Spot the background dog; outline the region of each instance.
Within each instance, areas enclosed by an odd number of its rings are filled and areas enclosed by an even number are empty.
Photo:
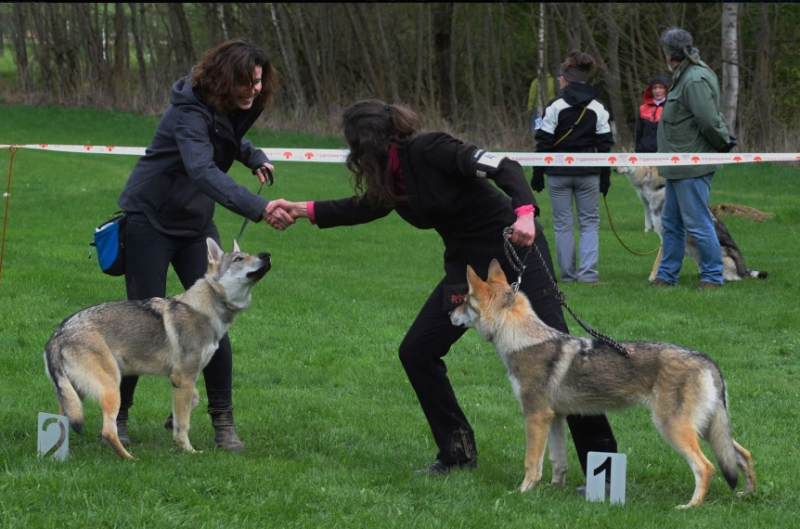
[[[636,191],[644,207],[645,217],[645,231],[655,231],[661,240],[663,232],[661,216],[665,198],[665,179],[658,174],[657,166],[617,166],[614,171],[626,175],[629,181]],[[725,281],[735,281],[745,278],[756,278],[763,279],[769,277],[767,272],[747,268],[741,251],[725,226],[712,209],[711,213],[714,223],[715,231],[722,250],[723,262],[723,277]],[[686,238],[686,255],[693,259],[699,265],[699,258],[695,242],[692,236],[687,233]],[[655,279],[662,256],[662,252],[660,248],[651,270],[649,281]]]
[[[190,412],[200,402],[195,381],[218,347],[218,343],[238,315],[250,306],[252,289],[271,267],[270,253],[262,253],[256,256],[241,253],[235,240],[232,253],[224,253],[212,238],[207,238],[208,266],[206,274],[184,293],[170,298],[155,298],[139,301],[113,301],[86,308],[66,318],[53,333],[46,346],[44,356],[46,371],[53,384],[59,403],[59,413],[66,414],[72,427],[78,434],[82,434],[84,418],[82,400],[87,396],[98,400],[103,412],[102,437],[121,458],[132,459],[118,438],[116,420],[120,405],[119,385],[122,377],[128,375],[152,375],[168,377],[173,387],[173,439],[183,451],[194,452],[189,440]]]
[[[744,494],[755,489],[756,483],[751,454],[732,438],[725,384],[718,366],[706,355],[677,345],[642,341],[621,342],[630,354],[626,357],[604,343],[563,333],[544,324],[538,317],[523,292],[514,292],[496,259],[490,265],[487,281],[483,281],[468,264],[467,269],[469,292],[465,301],[450,314],[453,325],[475,328],[484,339],[492,342],[506,367],[513,390],[521,405],[526,424],[525,476],[520,488],[523,493],[541,480],[545,447],[547,442],[553,470],[552,484],[564,486],[567,467],[566,456],[566,416],[573,414],[594,414],[617,410],[637,404],[645,404],[650,407],[655,425],[665,440],[689,463],[695,478],[695,489],[691,500],[681,508],[701,505],[715,469],[700,448],[699,437],[708,440],[728,485],[735,490],[740,470],[744,478]]]

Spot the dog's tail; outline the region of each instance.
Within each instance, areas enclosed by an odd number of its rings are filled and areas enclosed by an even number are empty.
[[[706,435],[724,478],[732,490],[738,486],[738,476],[737,455],[733,440],[730,419],[727,408],[724,381],[720,378],[721,385],[716,403],[711,415]]]
[[[755,270],[747,269],[747,276],[751,278],[765,279],[768,277],[768,273],[764,271]]]
[[[68,417],[70,425],[79,435],[83,435],[84,413],[81,399],[75,388],[69,379],[64,369],[60,352],[58,347],[51,342],[47,346],[44,354],[46,371],[53,384],[60,407],[60,412]]]

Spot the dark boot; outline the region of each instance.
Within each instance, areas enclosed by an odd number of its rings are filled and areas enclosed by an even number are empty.
[[[116,418],[116,422],[118,437],[121,443],[125,447],[130,447],[131,441],[127,431],[127,427],[128,415],[129,410],[126,408],[120,408],[118,414]]]
[[[245,446],[236,434],[232,408],[224,409],[208,409],[215,432],[214,441],[216,446],[219,448],[236,452],[244,450]]]

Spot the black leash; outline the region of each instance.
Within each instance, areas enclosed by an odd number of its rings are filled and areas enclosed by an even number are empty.
[[[274,178],[272,173],[267,166],[263,166],[267,173],[268,178],[264,181],[262,181],[257,193],[260,196],[265,183],[267,181],[269,182],[268,186],[272,186],[274,182]],[[249,221],[249,219],[245,218],[239,233],[236,239],[237,242],[240,242],[243,233],[245,228]]]
[[[546,264],[538,248],[534,243],[525,253],[525,255],[521,260],[507,236],[514,231],[511,227],[507,227],[503,230],[504,248],[507,257],[512,266],[518,272],[519,276],[517,281],[511,285],[516,295],[521,283],[526,261],[531,249],[534,248],[552,285],[556,292],[556,299],[570,314],[581,327],[593,337],[608,344],[625,357],[629,357],[629,352],[626,348],[616,341],[609,337],[592,329],[589,325],[582,321],[566,303],[566,294],[558,288],[557,284]]]

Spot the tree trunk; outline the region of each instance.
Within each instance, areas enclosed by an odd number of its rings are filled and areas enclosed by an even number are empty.
[[[442,118],[448,121],[453,121],[453,112],[452,101],[450,97],[452,80],[450,76],[451,70],[450,64],[451,34],[454,12],[454,3],[437,3],[434,12],[433,24],[434,32],[435,74],[437,105]]]
[[[117,107],[123,101],[128,99],[127,94],[129,90],[130,84],[128,76],[130,70],[128,57],[130,56],[127,31],[125,18],[124,3],[115,3],[114,32],[114,63],[112,77],[112,81],[114,100],[114,106]]]
[[[458,4],[453,3],[453,14],[451,19],[450,42],[451,40],[449,64],[450,71],[449,76],[450,80],[449,93],[450,102],[452,110],[452,117],[453,121],[457,121],[459,117],[458,106],[458,92],[456,86],[456,62],[457,58],[456,54],[457,44],[456,38],[457,32],[457,22]]]
[[[380,47],[379,40],[375,35],[374,29],[375,23],[374,19],[367,10],[372,8],[368,3],[354,3],[349,5],[355,6],[356,12],[360,21],[359,27],[363,29],[359,33],[365,35],[366,39],[365,45],[363,49],[366,61],[369,61],[369,70],[372,77],[372,82],[380,99],[385,101],[390,98],[389,91],[387,87],[386,77],[390,68],[386,65],[380,68],[374,68],[373,61],[373,56],[375,61],[379,61],[379,53]],[[373,5],[375,9],[380,7],[377,3]]]
[[[425,51],[423,47],[424,19],[424,4],[420,2],[417,6],[416,51],[415,74],[414,99],[414,105],[419,107],[421,99],[423,64],[423,58],[425,55]]]
[[[182,3],[167,3],[170,38],[176,59],[176,67],[180,75],[185,74],[196,61],[196,58],[191,38],[191,34],[185,12]]]
[[[276,33],[287,73],[290,80],[295,98],[296,108],[296,113],[305,112],[306,106],[306,99],[304,94],[293,44],[290,32],[287,27],[288,26],[278,14],[276,10],[282,7],[284,15],[287,9],[285,5],[281,4],[271,3],[270,6],[272,23]]]
[[[12,39],[14,47],[15,56],[15,60],[20,87],[21,92],[25,101],[28,102],[28,95],[32,93],[33,89],[33,80],[31,75],[28,57],[28,49],[26,39],[28,29],[26,23],[26,18],[23,4],[15,2],[11,4],[12,10]]]
[[[738,99],[739,85],[738,56],[738,21],[739,5],[735,3],[724,3],[722,7],[722,40],[721,44],[723,64],[722,69],[721,106],[722,112],[731,134],[735,136]]]
[[[370,88],[375,95],[382,99],[386,99],[386,94],[383,88],[383,84],[373,65],[372,56],[370,45],[364,38],[363,23],[359,22],[356,17],[355,9],[364,9],[362,4],[357,4],[347,3],[343,5],[352,29],[352,33],[355,37],[361,52],[361,61],[365,68],[367,73]],[[353,7],[355,6],[362,6],[362,7]]]
[[[150,103],[150,96],[151,90],[148,82],[147,69],[147,65],[145,61],[144,49],[140,33],[137,12],[139,8],[136,3],[128,3],[131,14],[131,32],[133,37],[139,77],[139,88],[138,93],[141,100],[141,105],[146,105]]]
[[[327,101],[323,94],[320,82],[319,65],[317,58],[320,48],[317,37],[316,28],[318,21],[313,19],[316,17],[311,13],[306,13],[303,5],[295,3],[285,4],[286,11],[292,21],[292,25],[296,27],[297,33],[302,44],[303,52],[314,91],[314,104],[327,108]],[[310,25],[305,22],[309,20],[313,21]],[[294,7],[295,11],[291,11]]]
[[[580,9],[575,10],[583,31],[583,36],[588,44],[588,51],[595,60],[599,72],[605,82],[609,98],[611,119],[616,130],[616,144],[629,145],[632,141],[632,135],[625,121],[626,114],[621,95],[619,59],[619,32],[618,20],[625,18],[624,13],[614,13],[614,4],[607,3],[600,5],[600,14],[608,36],[605,50],[608,60],[604,59],[604,54],[597,44],[584,12]],[[622,10],[627,9],[624,5]]]
[[[467,64],[467,68],[468,74],[465,80],[470,98],[470,106],[468,114],[474,116],[476,111],[481,107],[478,102],[478,97],[473,60],[474,54],[472,46],[473,39],[471,37],[469,11],[470,7],[469,4],[464,4],[465,13],[464,16],[464,32],[466,44],[466,55],[463,59]]]
[[[396,65],[392,59],[389,49],[385,33],[382,13],[384,6],[380,3],[376,3],[375,5],[380,44],[383,57],[384,69],[389,78],[390,91],[391,95],[391,100],[394,104],[400,101],[397,78],[397,69]]]
[[[757,143],[760,148],[767,149],[771,144],[771,130],[772,118],[770,94],[771,61],[769,51],[770,28],[769,21],[769,4],[757,4],[758,16],[758,29],[756,33],[756,61],[754,86],[756,107],[757,132],[756,137]]]

